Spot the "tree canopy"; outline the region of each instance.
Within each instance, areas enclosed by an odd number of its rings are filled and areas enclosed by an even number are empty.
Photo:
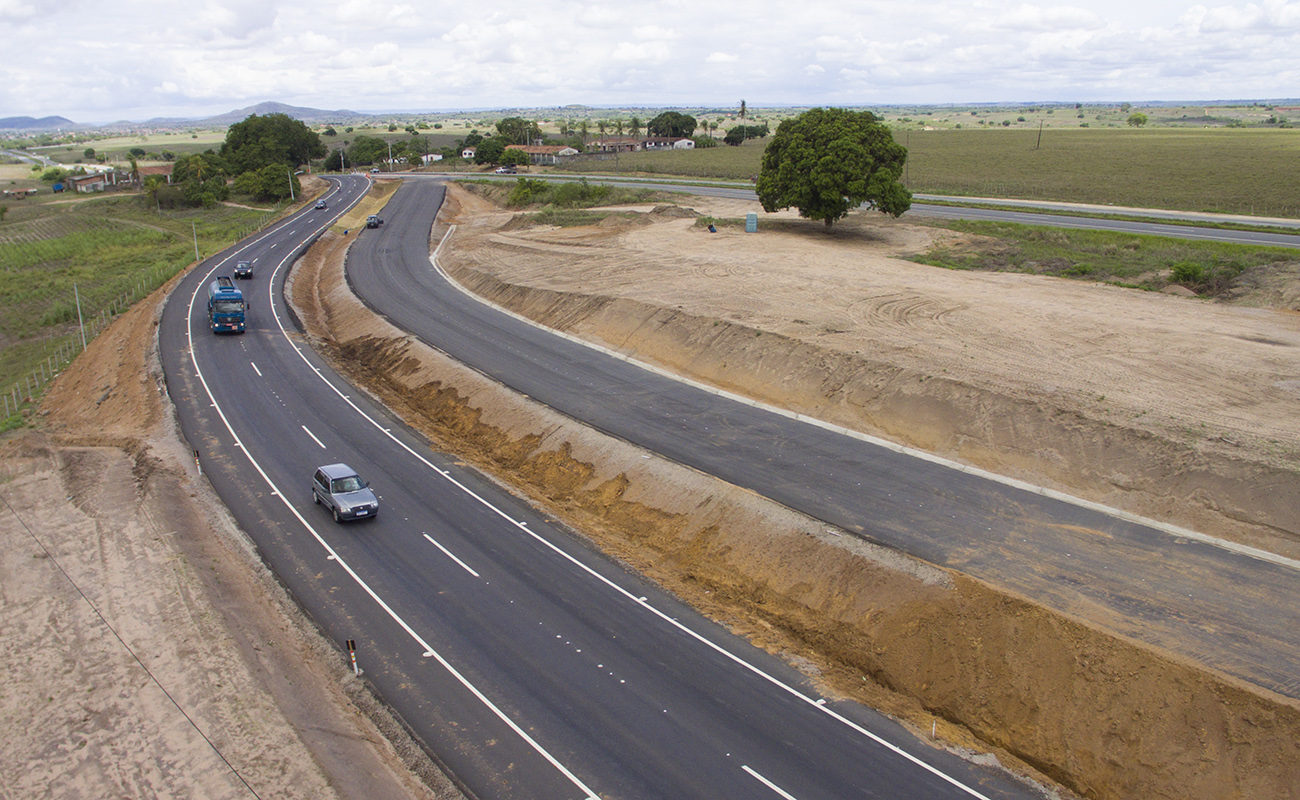
[[[688,138],[692,136],[697,126],[696,118],[677,112],[667,111],[656,116],[646,124],[647,133],[652,136]]]
[[[262,116],[254,114],[230,127],[219,153],[235,175],[261,169],[269,165],[279,165],[294,168],[327,154],[327,149],[317,134],[300,121],[281,113]]]
[[[497,138],[488,138],[477,144],[474,158],[475,164],[496,164],[500,162],[503,155],[506,143]]]
[[[529,145],[543,138],[542,132],[536,122],[517,117],[507,117],[496,123],[499,138],[506,144],[512,144]]]
[[[804,217],[823,221],[827,227],[863,203],[897,218],[910,208],[911,195],[900,182],[907,153],[906,149],[895,142],[889,129],[872,112],[817,108],[782,122],[764,152],[755,191],[767,212],[793,207]]]
[[[270,164],[259,170],[252,170],[242,173],[234,182],[234,190],[241,193],[251,195],[261,200],[281,200],[296,196],[301,196],[301,187],[297,178],[287,167],[276,164]]]

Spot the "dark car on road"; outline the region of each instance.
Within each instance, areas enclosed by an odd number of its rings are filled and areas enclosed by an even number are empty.
[[[366,225],[367,228],[378,228],[383,224],[383,220],[377,215],[371,215],[367,218]]]
[[[253,277],[253,265],[251,261],[238,261],[233,272],[234,277],[240,279],[248,279]]]
[[[326,200],[322,198],[316,201],[315,205],[315,209],[327,209],[327,204]]]
[[[374,518],[377,514],[379,501],[367,482],[361,479],[357,472],[344,463],[319,466],[312,477],[312,491],[314,501],[331,509],[335,521]]]

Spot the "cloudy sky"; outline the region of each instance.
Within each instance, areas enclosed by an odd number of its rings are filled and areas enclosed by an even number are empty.
[[[269,100],[316,108],[364,111],[486,109],[584,104],[596,106],[696,106],[837,105],[1255,99],[1300,97],[1300,0],[1195,4],[1180,0],[1076,0],[1070,3],[987,0],[745,0],[496,0],[450,4],[391,0],[0,0],[0,117],[60,115],[88,123],[221,113]]]

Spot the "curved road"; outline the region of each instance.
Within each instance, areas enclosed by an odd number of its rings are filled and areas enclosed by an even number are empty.
[[[160,345],[169,394],[204,471],[271,568],[326,634],[339,644],[354,638],[364,676],[471,795],[484,798],[800,798],[1025,798],[1037,795],[1006,776],[931,748],[867,708],[822,699],[801,675],[694,613],[586,547],[578,539],[481,476],[440,454],[328,368],[294,329],[281,295],[288,267],[339,211],[359,199],[370,184],[362,177],[333,178],[329,210],[301,212],[264,233],[200,264],[170,296],[160,325]],[[382,230],[362,232],[352,264],[360,269],[398,243],[428,264],[427,236],[438,198],[431,188],[401,192]],[[377,519],[339,526],[312,500],[307,481],[315,465],[346,461],[371,480],[382,501]],[[236,258],[254,260],[255,276],[242,284],[251,301],[247,334],[217,337],[206,330],[203,292],[213,274],[228,274]]]
[[[1300,697],[1296,665],[1300,652],[1300,615],[1292,599],[1300,594],[1300,563],[1133,517],[911,453],[861,435],[814,424],[683,383],[547,331],[491,307],[451,285],[428,255],[428,210],[441,200],[436,182],[409,180],[389,203],[383,232],[362,237],[351,249],[347,271],[355,290],[369,305],[412,334],[520,392],[599,429],[746,488],[866,538],[1017,591],[1060,610],[1096,620],[1113,620],[1112,628],[1288,696]]]

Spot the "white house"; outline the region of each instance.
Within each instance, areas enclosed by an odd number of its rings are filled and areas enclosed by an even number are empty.
[[[520,150],[528,155],[532,164],[556,164],[562,158],[578,155],[579,151],[571,147],[552,145],[507,145],[505,150]]]

